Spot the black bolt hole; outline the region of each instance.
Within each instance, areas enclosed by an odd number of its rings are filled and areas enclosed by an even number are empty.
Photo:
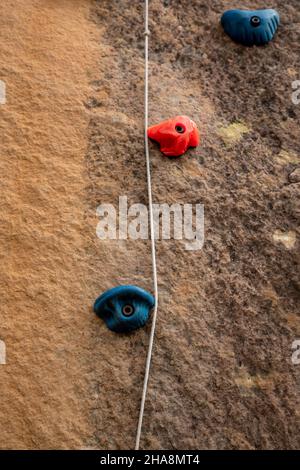
[[[134,307],[132,305],[128,304],[123,306],[122,311],[123,315],[128,317],[129,316],[133,315],[134,311]]]
[[[177,124],[175,127],[176,132],[182,134],[185,132],[185,126],[181,125],[182,124]]]
[[[258,27],[261,23],[261,19],[257,16],[253,16],[251,19],[251,25],[254,27]]]

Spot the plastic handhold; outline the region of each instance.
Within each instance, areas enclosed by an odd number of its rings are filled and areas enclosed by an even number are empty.
[[[142,327],[145,325],[149,317],[150,311],[153,308],[155,301],[154,297],[149,293],[141,288],[131,285],[123,285],[108,290],[98,297],[94,304],[94,310],[97,315],[103,319],[109,329],[115,332],[121,333],[129,332]]]
[[[167,156],[174,157],[183,155],[189,147],[195,147],[199,145],[200,141],[199,133],[195,122],[186,116],[176,116],[174,118],[164,121],[157,125],[148,128],[148,137],[159,143],[161,152]]]
[[[259,10],[229,10],[224,13],[221,19],[222,26],[227,34],[235,41],[244,45],[249,46],[257,45],[258,46],[266,44],[272,40],[276,32],[280,22],[280,18],[278,12],[273,9],[263,9]]]

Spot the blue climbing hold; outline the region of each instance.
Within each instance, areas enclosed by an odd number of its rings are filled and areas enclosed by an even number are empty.
[[[141,288],[131,285],[125,285],[112,288],[105,292],[97,298],[94,304],[94,310],[97,315],[103,319],[109,329],[115,332],[121,333],[129,332],[142,327],[145,325],[149,317],[150,310],[154,307],[155,301],[154,297],[149,293]]]
[[[258,46],[266,44],[272,40],[276,32],[280,22],[280,18],[278,12],[273,9],[263,9],[259,10],[230,10],[225,12],[220,20],[225,31],[233,40],[246,46],[251,46],[255,45]]]

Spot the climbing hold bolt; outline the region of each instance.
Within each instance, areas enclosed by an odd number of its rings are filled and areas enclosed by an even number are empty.
[[[280,18],[278,12],[273,9],[263,9],[259,10],[229,10],[224,13],[221,19],[222,26],[227,34],[235,41],[244,45],[249,46],[257,45],[258,46],[266,44],[272,40],[276,32],[280,22]]]
[[[153,308],[155,301],[154,297],[149,293],[141,288],[131,285],[125,285],[109,289],[97,298],[94,304],[94,310],[97,315],[104,320],[108,328],[115,332],[122,333],[128,332],[143,327],[148,320],[150,311]]]
[[[199,145],[200,141],[199,133],[195,122],[186,116],[176,116],[174,118],[164,121],[157,125],[148,128],[148,137],[159,143],[161,152],[167,156],[174,157],[183,155],[189,147],[195,147]]]

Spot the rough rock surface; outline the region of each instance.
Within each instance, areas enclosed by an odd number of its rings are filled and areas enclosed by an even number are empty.
[[[101,203],[118,204],[119,195],[128,195],[128,203],[147,202],[143,138],[143,1],[81,0],[68,1],[2,0],[0,7],[0,78],[7,84],[7,104],[0,107],[1,147],[1,311],[0,338],[6,342],[8,364],[0,366],[0,408],[1,448],[133,448],[150,326],[129,335],[113,335],[92,312],[92,302],[101,291],[121,283],[133,283],[152,290],[150,247],[149,241],[99,241],[96,236],[96,207]],[[142,447],[166,449],[256,449],[299,448],[299,367],[291,362],[292,342],[300,336],[299,309],[299,183],[288,178],[300,163],[299,133],[300,107],[291,103],[292,81],[299,79],[300,57],[298,0],[273,0],[283,20],[275,40],[268,47],[248,49],[233,43],[218,24],[221,13],[233,5],[229,0],[199,1],[151,0],[150,5],[151,50],[150,55],[150,124],[177,114],[187,114],[200,126],[202,146],[175,160],[162,157],[156,145],[151,143],[154,202],[204,203],[205,209],[205,244],[201,251],[187,252],[182,241],[158,241],[157,246],[160,299],[156,338],[145,414]],[[243,7],[265,7],[264,1],[245,1]]]

